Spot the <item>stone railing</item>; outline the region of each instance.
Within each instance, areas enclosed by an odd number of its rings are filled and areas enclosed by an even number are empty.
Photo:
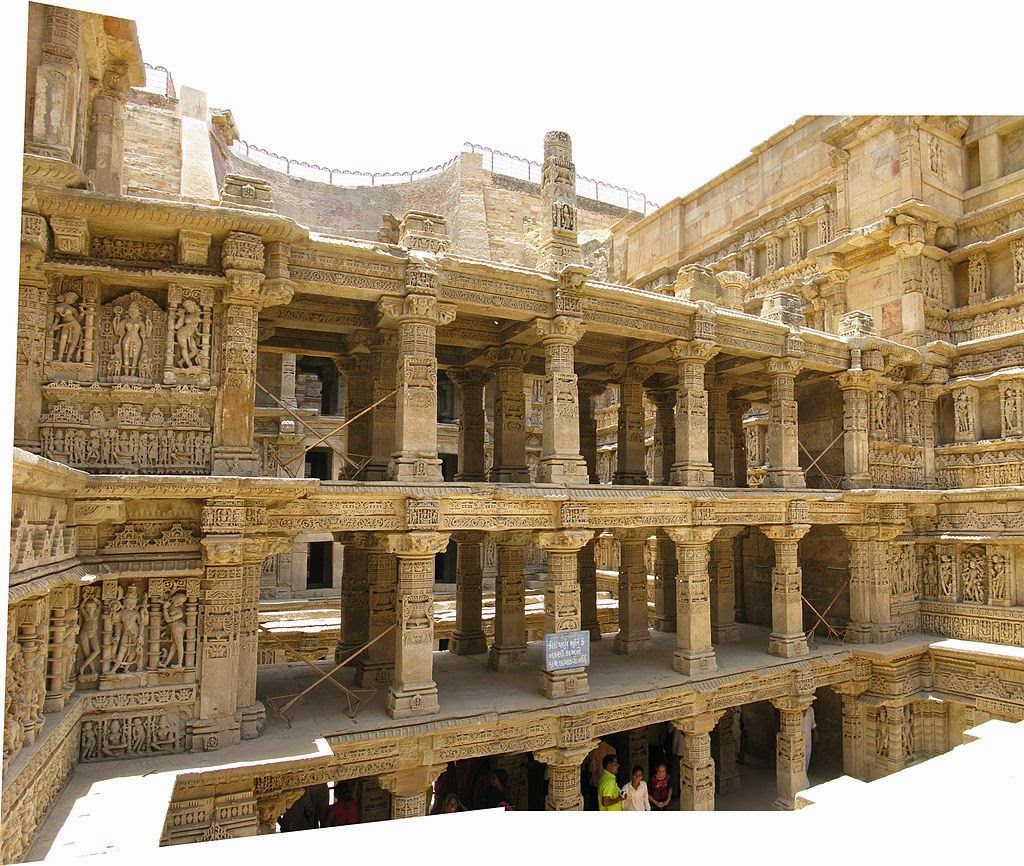
[[[945,488],[964,488],[1019,485],[1024,483],[1024,439],[1011,440],[996,440],[981,442],[940,446],[936,448],[936,467],[939,486]]]
[[[949,312],[949,325],[950,341],[956,344],[1024,329],[1024,295],[1012,295],[991,300],[977,307],[963,308]]]
[[[868,463],[873,486],[879,488],[921,488],[925,487],[923,452],[923,447],[898,443],[872,441],[869,446]]]

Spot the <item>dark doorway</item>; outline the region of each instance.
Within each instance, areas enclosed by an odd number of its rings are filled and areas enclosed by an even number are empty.
[[[327,541],[323,542],[310,542],[307,547],[307,570],[306,589],[323,589],[331,587],[333,575],[333,542]]]

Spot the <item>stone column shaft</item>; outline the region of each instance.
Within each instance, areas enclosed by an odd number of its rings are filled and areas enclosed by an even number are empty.
[[[93,98],[92,122],[90,126],[87,148],[88,173],[97,192],[118,196],[122,194],[124,137],[125,97],[129,85],[127,63],[114,63],[112,67],[104,71],[101,88]]]
[[[675,543],[678,563],[677,592],[677,648],[673,657],[673,668],[688,676],[694,677],[712,673],[718,668],[711,640],[710,580],[708,569],[710,543],[718,531],[718,527],[696,527],[684,528],[668,527],[665,531]]]
[[[842,483],[843,487],[849,489],[866,488],[872,486],[868,459],[869,451],[869,407],[870,393],[873,383],[871,374],[858,371],[849,371],[836,377],[842,391],[844,414],[844,477]]]
[[[545,599],[544,622],[545,634],[568,631],[579,631],[581,626],[579,585],[577,581],[577,553],[593,536],[593,530],[556,530],[539,533],[538,546],[547,551],[548,569],[545,584]],[[586,694],[589,690],[586,668],[573,669],[554,671],[541,670],[540,675],[541,692],[551,698]]]
[[[574,347],[582,335],[584,327],[581,320],[568,316],[558,316],[551,320],[536,320],[544,344],[545,366],[542,452],[537,481],[564,484],[588,484],[587,467],[580,452],[578,391],[574,363]]]
[[[494,641],[490,649],[488,661],[490,667],[498,671],[522,667],[526,660],[524,551],[528,538],[526,533],[499,534],[496,540],[498,567],[496,582],[494,634]]]
[[[710,417],[711,458],[714,474],[714,487],[735,487],[735,481],[733,470],[733,431],[729,408],[729,386],[716,383],[709,391]]]
[[[683,746],[684,752],[680,760],[679,773],[679,785],[680,809],[686,811],[713,811],[715,807],[715,765],[711,755],[711,744],[710,733],[717,723],[718,713],[709,713],[699,716],[672,722],[683,734]]]
[[[390,793],[391,807],[391,819],[397,819],[426,816],[426,793],[445,769],[447,765],[441,764],[403,770],[381,776],[379,780],[380,787]]]
[[[739,707],[726,709],[718,725],[718,753],[715,759],[717,774],[717,789],[723,793],[738,789],[742,783],[736,760],[736,741],[733,724],[735,715],[741,711]]]
[[[367,562],[368,554],[357,537],[344,545],[341,598],[342,626],[340,640],[336,650],[336,661],[349,657],[353,651],[367,642],[369,633],[369,591],[367,573]]]
[[[764,486],[776,488],[804,488],[806,483],[799,461],[798,408],[795,398],[795,377],[802,365],[798,358],[779,358],[766,361],[766,369],[770,376],[770,398],[768,419],[767,446],[768,468]]]
[[[615,532],[620,545],[619,590],[618,608],[619,631],[614,640],[614,649],[616,653],[630,655],[646,650],[650,645],[650,632],[648,623],[647,569],[645,564],[644,551],[649,531],[641,529]]]
[[[782,810],[791,810],[795,808],[796,795],[807,786],[805,745],[802,726],[804,710],[811,704],[814,698],[786,698],[771,700],[779,711],[780,723],[776,745],[777,798],[774,803],[774,808]]]
[[[396,349],[396,336],[393,330],[378,328],[371,350],[372,391],[370,404],[375,406],[371,413],[371,432],[370,441],[372,452],[370,461],[363,471],[362,476],[366,481],[377,481],[386,479],[388,464],[395,447],[395,429],[396,407],[395,397],[397,354]]]
[[[845,639],[851,643],[867,643],[872,641],[871,607],[872,586],[874,582],[873,574],[880,566],[880,558],[884,555],[884,551],[878,540],[878,528],[871,526],[843,526],[842,530],[850,545],[850,585],[849,589],[850,611],[850,621]]]
[[[675,455],[676,459],[671,471],[671,483],[676,485],[705,487],[713,484],[713,472],[708,457],[708,396],[705,387],[705,365],[717,352],[717,346],[706,340],[678,341],[671,344],[673,354],[678,364],[678,381],[675,419],[676,425]]]
[[[580,781],[580,767],[589,750],[579,750],[567,751],[560,749],[547,749],[533,754],[536,760],[546,764],[546,777],[549,785],[545,801],[545,811],[582,811],[584,807]]]
[[[466,533],[459,537],[457,545],[456,588],[456,624],[449,646],[450,651],[458,655],[469,655],[487,652],[487,643],[482,627],[482,551],[483,533]]]
[[[660,632],[676,632],[677,596],[678,564],[675,543],[669,538],[660,533],[658,534],[655,563],[655,612],[654,629]]]
[[[433,714],[439,711],[436,686],[432,673],[434,556],[447,547],[448,534],[426,531],[415,531],[389,536],[390,550],[398,556],[397,624],[395,634],[395,675],[387,698],[387,710],[393,719]]]
[[[461,407],[461,414],[459,422],[459,465],[455,480],[462,482],[476,482],[486,480],[485,465],[485,422],[483,397],[484,385],[482,371],[470,369],[448,371],[448,375],[460,387]]]
[[[650,396],[656,407],[655,422],[655,460],[653,484],[667,485],[671,483],[672,468],[676,458],[675,408],[676,402],[676,392],[670,390],[650,391]]]
[[[596,484],[599,480],[597,465],[597,436],[596,421],[593,404],[593,398],[606,390],[604,385],[580,380],[578,384],[580,407],[580,449],[586,465],[589,483]]]
[[[581,628],[590,632],[591,640],[600,640],[602,635],[598,617],[596,568],[595,557],[595,541],[591,540],[578,552],[577,559],[578,582],[580,586],[581,604]]]
[[[867,709],[859,700],[857,695],[843,693],[842,698],[843,755],[843,770],[845,774],[864,781],[869,781],[866,748],[866,730]]]
[[[501,346],[493,373],[495,380],[494,431],[494,457],[489,481],[497,483],[523,483],[529,480],[526,458],[525,438],[526,410],[523,369],[528,359],[527,351],[521,347],[511,346]]]
[[[646,485],[648,480],[645,465],[645,424],[643,398],[644,391],[642,381],[646,373],[643,369],[628,365],[620,379],[619,388],[620,395],[617,422],[617,467],[613,477],[613,484]]]
[[[297,408],[296,393],[296,354],[292,352],[281,353],[281,371],[280,388],[281,402],[292,408]]]
[[[733,542],[736,532],[720,533],[711,541],[710,556],[711,596],[711,635],[713,643],[718,644],[739,641],[739,629],[736,621],[735,562]]]
[[[396,625],[397,568],[395,556],[386,550],[381,537],[367,550],[365,562],[368,600],[368,642]],[[394,677],[396,639],[391,636],[381,638],[373,643],[356,660],[357,669],[356,682],[361,687],[390,685]]]
[[[809,653],[803,629],[802,600],[802,574],[799,564],[799,541],[810,529],[809,524],[762,526],[762,531],[775,545],[775,565],[772,572],[772,630],[769,640],[769,654],[787,658]]]

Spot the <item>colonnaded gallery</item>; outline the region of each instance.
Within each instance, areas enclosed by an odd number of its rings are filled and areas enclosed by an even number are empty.
[[[752,149],[746,160],[660,208],[636,193],[576,175],[569,134],[547,133],[542,164],[471,144],[444,165],[399,175],[358,175],[280,157],[241,140],[231,113],[142,59],[134,22],[33,3],[29,15],[3,747],[3,861],[88,852],[97,839],[132,833],[141,848],[276,832],[299,802],[354,802],[358,822],[422,815],[453,793],[466,808],[487,803],[488,781],[514,809],[577,810],[593,804],[594,757],[616,749],[622,774],[667,763],[673,809],[797,808],[813,800],[802,789],[845,775],[869,783],[956,748],[978,724],[1024,720],[1024,116],[803,117]],[[808,706],[816,723],[809,773],[805,764]]]

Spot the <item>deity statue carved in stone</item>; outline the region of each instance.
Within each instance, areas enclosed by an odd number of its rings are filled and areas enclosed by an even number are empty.
[[[967,602],[982,603],[984,599],[984,558],[982,553],[974,550],[969,550],[964,554],[962,564],[963,571],[962,576],[962,601]]]
[[[122,318],[123,309],[119,307],[115,308],[112,324],[114,332],[118,339],[115,345],[115,354],[113,368],[116,375],[140,377],[145,343],[153,332],[153,321],[144,314],[138,303],[133,301],[128,307],[126,316]]]
[[[88,587],[83,592],[83,596],[80,608],[81,621],[78,637],[78,644],[82,657],[79,671],[80,675],[97,674],[95,663],[101,653],[100,636],[100,617],[101,607],[97,595],[97,587]]]
[[[187,597],[184,591],[179,590],[162,601],[163,616],[171,640],[162,667],[168,667],[182,668],[184,661],[184,638],[186,627],[184,620],[184,608]]]
[[[185,298],[177,309],[173,324],[176,353],[175,365],[184,369],[193,369],[199,366],[201,350],[200,345],[200,332],[202,320],[202,312],[200,307],[192,298]]]
[[[55,328],[55,339],[54,354],[55,360],[63,362],[81,362],[83,329],[81,312],[78,307],[78,294],[72,291],[60,294],[57,298],[54,308]]]

